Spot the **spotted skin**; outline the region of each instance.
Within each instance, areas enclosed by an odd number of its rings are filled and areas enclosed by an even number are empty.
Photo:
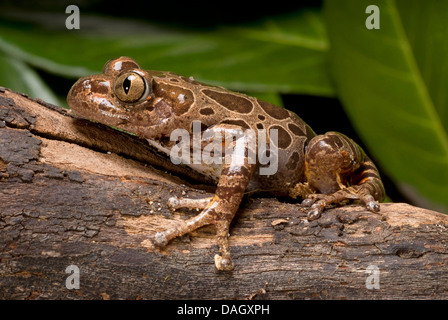
[[[143,70],[132,58],[121,57],[107,62],[103,69],[103,73],[79,79],[70,90],[67,100],[73,112],[79,116],[136,134],[169,155],[175,143],[169,137],[175,129],[185,130],[193,138],[194,122],[200,120],[200,131],[204,134],[200,146],[202,151],[207,150],[207,143],[213,142],[215,138],[207,138],[209,133],[233,136],[231,140],[222,143],[222,149],[215,148],[211,154],[226,161],[218,165],[205,162],[187,165],[204,176],[204,180],[217,184],[216,194],[210,198],[197,200],[171,198],[168,204],[174,208],[193,207],[203,209],[200,214],[173,228],[155,234],[152,240],[155,245],[162,246],[174,238],[190,232],[202,226],[211,224],[216,227],[219,254],[214,257],[217,270],[232,270],[234,266],[231,257],[228,241],[230,224],[245,193],[262,192],[278,196],[301,197],[303,201],[301,206],[309,206],[308,219],[317,219],[327,206],[349,199],[359,199],[369,211],[379,211],[378,201],[382,201],[385,195],[384,188],[375,166],[356,143],[342,134],[331,132],[317,136],[310,127],[293,112],[249,96],[219,87],[207,85],[186,77],[169,72]],[[267,144],[266,156],[276,154],[278,169],[270,174],[261,174],[262,170],[273,163],[260,160],[251,161],[250,155],[260,151],[261,142],[256,136],[265,132]],[[190,138],[190,148],[193,152],[194,139]]]

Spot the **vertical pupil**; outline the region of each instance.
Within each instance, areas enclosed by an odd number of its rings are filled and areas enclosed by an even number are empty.
[[[128,94],[129,90],[131,86],[131,80],[130,78],[134,76],[130,76],[126,78],[123,82],[123,88],[126,94]]]

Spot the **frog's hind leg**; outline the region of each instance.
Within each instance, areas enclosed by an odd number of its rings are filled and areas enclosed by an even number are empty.
[[[317,219],[328,205],[337,203],[349,199],[356,199],[361,200],[369,211],[374,212],[378,212],[380,208],[378,201],[382,201],[385,196],[385,190],[377,169],[371,160],[365,155],[363,151],[354,141],[339,133],[332,132],[313,138],[308,147],[305,157],[306,166],[305,175],[308,181],[310,187],[320,193],[309,194],[301,204],[312,207],[307,215],[310,220]]]

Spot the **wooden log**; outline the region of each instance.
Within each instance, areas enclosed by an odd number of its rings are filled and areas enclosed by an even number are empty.
[[[356,204],[327,210],[318,221],[308,222],[305,214],[296,204],[273,198],[245,197],[231,228],[230,244],[235,266],[232,272],[220,272],[215,269],[213,257],[217,252],[214,227],[207,226],[171,242],[165,248],[153,250],[147,239],[157,231],[163,230],[197,213],[190,210],[171,211],[166,204],[170,196],[207,197],[214,191],[197,182],[202,179],[188,180],[183,178],[184,169],[173,165],[149,148],[138,138],[94,123],[74,118],[66,111],[1,87],[0,92],[0,299],[425,299],[448,299],[448,215],[404,204],[382,204],[379,214],[372,214]],[[161,167],[168,167],[168,174]]]

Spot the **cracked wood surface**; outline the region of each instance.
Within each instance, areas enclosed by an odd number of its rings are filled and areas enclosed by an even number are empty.
[[[249,197],[244,200],[231,228],[230,243],[236,270],[230,272],[218,272],[212,259],[217,252],[214,229],[208,226],[173,241],[161,250],[152,251],[146,242],[149,236],[193,215],[197,211],[184,210],[170,211],[165,203],[170,196],[206,197],[211,195],[213,188],[206,188],[200,175],[194,180],[183,179],[185,168],[174,166],[145,145],[144,141],[109,128],[72,117],[67,111],[1,88],[0,93],[0,299],[316,299],[448,299],[447,239],[448,215],[404,204],[382,204],[380,213],[374,214],[357,205],[336,208],[326,211],[318,221],[309,222],[296,204],[272,198]],[[77,265],[80,270],[80,288],[68,290],[65,285],[68,265]],[[378,266],[379,289],[367,289],[366,282],[370,277],[369,266]]]

